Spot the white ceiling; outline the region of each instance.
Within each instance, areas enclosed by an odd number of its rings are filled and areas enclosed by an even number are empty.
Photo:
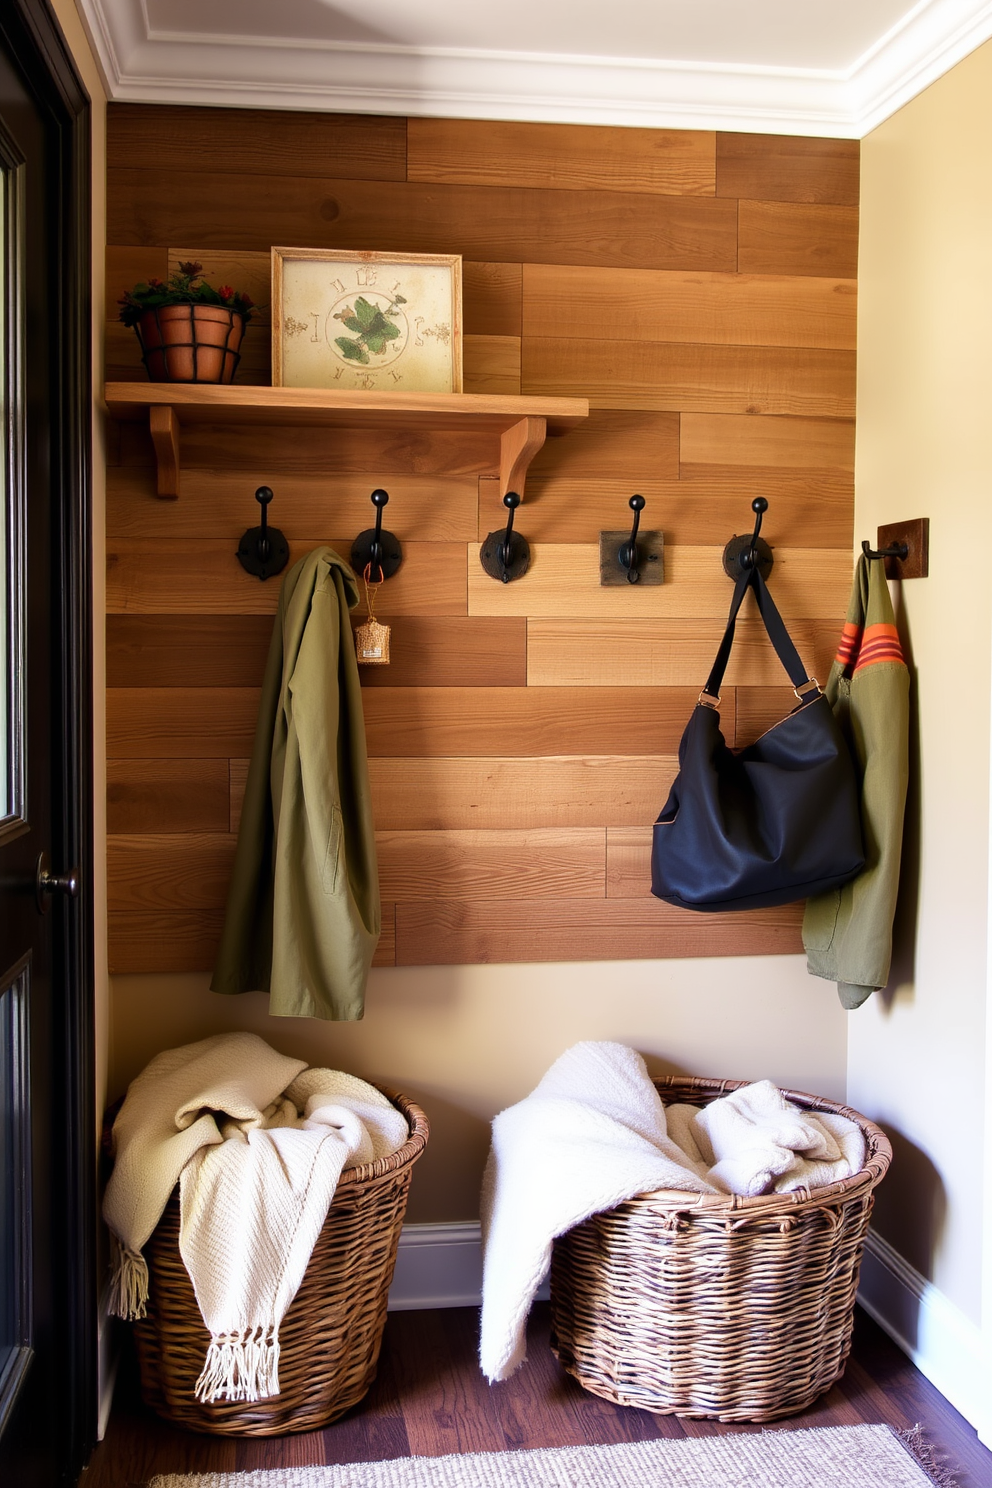
[[[111,97],[121,100],[340,110],[359,112],[737,130],[860,137],[992,35],[992,0],[627,0],[501,0],[471,8],[462,0],[76,0],[95,44]]]

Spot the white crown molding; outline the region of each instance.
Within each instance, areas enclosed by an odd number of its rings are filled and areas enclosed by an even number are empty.
[[[845,72],[518,52],[400,46],[174,32],[149,28],[144,5],[133,0],[77,0],[112,100],[280,108],[486,119],[730,130],[860,138],[992,35],[992,0],[922,0]]]

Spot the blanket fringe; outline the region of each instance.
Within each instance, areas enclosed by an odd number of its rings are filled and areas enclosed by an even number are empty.
[[[196,1384],[195,1393],[197,1399],[208,1404],[220,1400],[252,1402],[278,1395],[280,1389],[278,1375],[279,1351],[278,1335],[275,1328],[256,1329],[239,1334],[214,1335],[208,1349],[203,1370]]]
[[[125,1246],[114,1235],[113,1240],[113,1267],[109,1299],[109,1309],[111,1314],[126,1320],[142,1319],[146,1316],[149,1287],[149,1275],[147,1263],[142,1253]]]

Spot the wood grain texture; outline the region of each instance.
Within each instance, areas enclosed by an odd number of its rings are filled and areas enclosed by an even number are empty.
[[[383,831],[492,830],[637,825],[654,820],[676,773],[678,761],[672,756],[638,757],[627,756],[574,758],[421,758],[369,760],[376,828]]]
[[[465,332],[476,335],[520,336],[521,330],[522,265],[513,263],[463,260],[462,269],[463,295],[463,319]]]
[[[111,834],[168,832],[181,833],[228,831],[229,821],[229,768],[226,759],[180,759],[168,758],[110,758],[107,762],[107,828]]]
[[[606,836],[606,894],[609,899],[643,899],[651,897],[651,857],[653,830],[651,826],[640,827],[608,828]]]
[[[211,688],[260,687],[274,624],[270,616],[212,615],[108,615],[107,682],[111,688]],[[361,668],[363,687],[522,687],[526,681],[526,621],[518,617],[383,616],[392,625],[390,665],[382,668]]]
[[[679,414],[674,412],[592,409],[588,418],[570,432],[566,438],[549,438],[532,462],[528,476],[530,490],[545,478],[560,476],[566,480],[576,477],[623,481],[643,479],[646,473],[657,478],[677,479],[679,470]]]
[[[497,187],[506,186],[565,189],[598,189],[649,194],[711,196],[715,193],[715,134],[703,131],[577,126],[565,124],[411,118],[408,122],[408,179],[412,181]]]
[[[374,475],[330,475],[317,468],[306,473],[284,472],[278,465],[264,466],[250,479],[245,472],[193,465],[185,458],[188,440],[184,438],[183,499],[180,509],[156,503],[150,510],[147,468],[120,465],[107,473],[107,533],[109,538],[224,539],[235,550],[243,532],[260,520],[253,490],[266,482],[275,492],[268,519],[292,541],[305,540],[325,522],[341,535],[346,560],[355,535],[374,524],[376,513],[369,496],[376,487]],[[478,477],[474,475],[451,477],[397,474],[383,479],[390,500],[383,524],[404,542],[468,542],[477,536]]]
[[[521,388],[521,346],[519,336],[465,335],[463,342],[463,367],[464,389],[466,393],[520,394]]]
[[[497,1391],[486,1385],[478,1369],[478,1309],[471,1308],[391,1313],[387,1319],[377,1378],[362,1405],[326,1430],[303,1436],[231,1439],[194,1435],[156,1419],[140,1402],[136,1369],[126,1353],[106,1438],[97,1448],[86,1475],[87,1488],[126,1488],[177,1468],[193,1473],[291,1469],[303,1463],[359,1463],[480,1450],[493,1452],[667,1438],[748,1436],[762,1428],[653,1414],[615,1405],[583,1390],[556,1362],[549,1346],[549,1307],[538,1302],[530,1315],[526,1363]],[[905,1431],[918,1422],[961,1488],[984,1488],[992,1478],[992,1454],[978,1442],[976,1433],[867,1315],[856,1307],[852,1352],[842,1379],[811,1408],[784,1423],[787,1430],[880,1422]],[[422,1095],[429,1114],[433,1114],[430,1094]]]
[[[738,271],[745,274],[813,275],[853,279],[857,276],[858,210],[852,206],[812,205],[763,201],[741,200],[739,204],[739,230]]]
[[[744,467],[714,470],[688,466],[683,480],[631,479],[625,486],[621,478],[587,478],[564,467],[556,476],[528,478],[525,501],[514,523],[530,542],[598,543],[600,531],[630,526],[629,494],[642,493],[647,503],[642,516],[642,529],[663,529],[666,545],[725,544],[731,535],[753,524],[750,503],[758,494],[768,499],[774,513],[775,538],[781,545],[852,549],[852,480],[825,473],[810,475]],[[505,523],[505,509],[499,500],[498,482],[482,476],[479,482],[479,538]]]
[[[614,688],[535,687],[497,688],[422,687],[414,688],[380,687],[370,690],[364,699],[368,755],[385,757],[623,755],[676,752],[684,723],[697,694],[689,689],[647,686],[638,693],[636,710],[623,707]]]
[[[355,180],[329,174],[323,177],[248,175],[218,171],[186,173],[167,167],[148,171],[129,164],[108,170],[108,241],[123,246],[199,242],[203,247],[263,251],[273,244],[304,244],[317,249],[375,242],[378,251],[460,253],[464,258],[486,262],[614,263],[620,267],[686,268],[732,272],[736,269],[737,205],[729,200],[597,190],[568,191]],[[820,273],[843,272],[825,267]]]
[[[377,963],[395,964],[393,904],[401,905],[399,961],[744,954],[799,950],[797,912],[759,933],[739,916],[678,915],[647,894],[649,831],[675,774],[677,743],[722,635],[731,590],[719,558],[730,535],[750,528],[754,496],[770,500],[765,531],[776,552],[772,587],[805,662],[824,680],[848,599],[852,554],[858,146],[855,142],[712,133],[113,104],[111,108],[107,271],[113,292],[195,257],[211,282],[243,285],[259,304],[233,390],[173,390],[181,423],[182,491],[178,503],[157,502],[144,373],[135,334],[108,315],[105,353],[135,421],[108,425],[108,788],[113,860],[112,954],[116,970],[205,970],[213,959],[229,853],[237,830],[278,586],[249,579],[233,557],[241,532],[258,520],[252,492],[264,482],[277,493],[271,515],[297,555],[325,541],[347,558],[355,535],[372,524],[371,489],[390,491],[387,525],[404,544],[404,565],[379,594],[378,613],[392,628],[390,666],[361,669],[387,924]],[[455,412],[395,421],[393,410],[342,406],[269,408],[269,273],[272,242],[463,254],[466,385],[492,395],[589,396],[600,405],[564,437],[549,437],[530,465],[517,527],[532,544],[532,569],[520,583],[497,585],[480,569],[477,542],[506,523],[498,479],[501,425],[454,428]],[[720,715],[728,743],[755,736],[794,701],[763,629],[752,612],[741,619]],[[627,527],[632,493],[646,497],[644,525],[666,534],[666,583],[657,589],[605,590],[598,584],[598,533]]]
[[[606,836],[604,829],[496,830],[419,832],[377,832],[376,843],[382,897],[398,903],[428,899],[487,900],[494,898],[605,898]]]
[[[236,838],[227,833],[177,831],[169,833],[153,834],[109,835],[107,845],[108,883],[108,907],[110,911],[199,910],[223,909],[226,902]]]
[[[216,169],[219,161],[230,160],[245,177],[270,176],[277,178],[335,175],[342,177],[403,181],[406,173],[406,122],[403,118],[357,114],[138,104],[112,102],[107,109],[107,142],[108,166],[130,168],[140,167],[151,174],[176,172],[177,160],[183,165],[181,174]],[[163,237],[162,242],[199,241],[197,234]]]
[[[575,396],[581,387],[593,407],[740,414],[795,415],[809,417],[852,418],[854,413],[855,363],[854,352],[797,348],[722,346],[654,342],[533,337],[525,334],[522,343],[521,391],[537,395],[552,392]]]
[[[599,548],[578,544],[543,544],[531,546],[531,567],[523,579],[504,585],[489,578],[478,559],[478,545],[471,549],[468,570],[470,615],[522,615],[544,619],[714,618],[725,617],[732,591],[722,567],[722,549],[673,547],[665,552],[665,583],[660,587],[625,589],[599,587]],[[845,614],[852,573],[851,554],[838,550],[816,550],[776,548],[771,588],[777,605],[785,618],[833,618]]]
[[[721,133],[716,138],[716,190],[718,196],[789,202],[831,204],[857,208],[859,203],[860,173],[860,143],[856,140],[731,133]]]
[[[559,617],[528,621],[528,683],[531,687],[554,686],[635,688],[654,687],[687,689],[693,703],[710,670],[724,632],[725,618],[691,619],[680,616],[668,619],[568,620]],[[776,688],[785,674],[757,616],[751,615],[739,620],[724,689]],[[824,682],[840,636],[841,618],[818,621],[798,617],[789,621],[790,634],[806,665]],[[725,599],[729,609],[729,584]]]
[[[255,731],[259,701],[259,688],[107,688],[107,749],[109,758],[162,758],[227,759],[233,757],[250,757]]]
[[[223,909],[170,910],[113,910],[108,916],[111,975],[135,974],[151,970],[175,973],[212,971],[223,926]],[[394,912],[392,904],[382,904],[382,931],[373,960],[373,966],[395,965]]]
[[[681,416],[681,459],[684,466],[758,466],[785,469],[824,469],[854,472],[854,420],[737,416],[709,413],[687,412]]]
[[[136,538],[118,538],[108,543],[107,602],[108,613],[275,614],[280,584],[260,581],[242,570],[236,556],[236,542],[207,538],[193,547],[182,538],[160,539],[153,542]],[[379,607],[395,615],[411,614],[462,615],[466,613],[465,543],[410,543],[404,546],[404,560],[399,570],[388,582],[388,595],[380,595]],[[290,541],[290,566],[318,545],[326,544],[339,554],[350,554],[351,539],[315,534],[308,538]],[[354,613],[365,613],[364,595]]]
[[[854,280],[793,276],[699,273],[558,265],[523,265],[523,325],[526,336],[571,339],[590,338],[647,341],[799,347],[853,350],[856,342],[856,284]]]
[[[801,953],[802,905],[789,905],[780,909],[705,915],[677,909],[653,898],[637,899],[520,901],[516,900],[410,902],[396,905],[396,952],[398,965],[475,964],[521,962],[613,961],[722,955],[729,956]]]

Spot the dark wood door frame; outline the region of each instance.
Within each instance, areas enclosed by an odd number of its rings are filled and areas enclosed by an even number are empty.
[[[91,331],[91,105],[48,0],[5,0],[0,7],[0,31],[46,119],[58,163],[49,184],[51,221],[58,223],[56,303],[58,355],[53,362],[52,411],[56,434],[53,451],[55,608],[51,665],[66,727],[54,741],[52,859],[56,865],[80,865],[81,897],[52,907],[56,921],[52,1016],[54,1068],[60,1086],[59,1141],[52,1155],[52,1182],[60,1259],[56,1280],[57,1310],[62,1323],[59,1412],[61,1483],[74,1483],[95,1442],[97,1406],[96,1188],[93,994],[94,990],[91,514],[92,424]]]

